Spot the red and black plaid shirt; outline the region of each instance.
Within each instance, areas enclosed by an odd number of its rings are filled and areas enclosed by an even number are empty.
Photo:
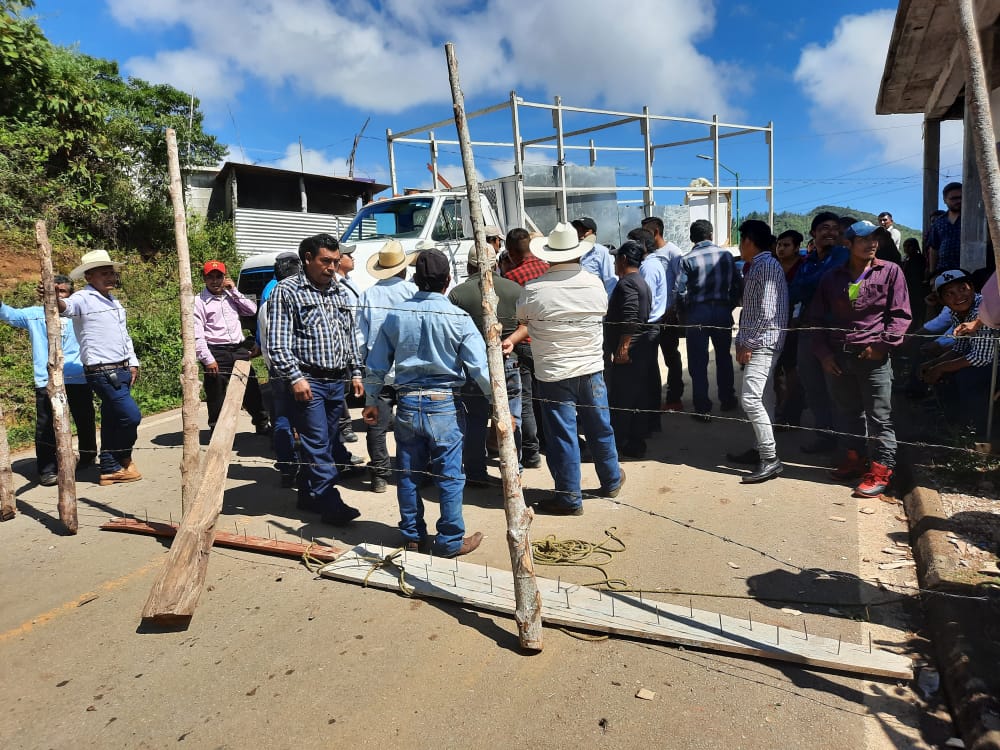
[[[527,282],[537,278],[544,274],[549,269],[549,264],[533,256],[526,259],[518,266],[509,270],[503,274],[504,278],[514,281],[523,287]]]

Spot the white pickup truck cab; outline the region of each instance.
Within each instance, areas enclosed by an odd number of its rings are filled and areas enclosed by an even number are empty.
[[[435,191],[414,193],[375,201],[362,207],[340,239],[341,245],[354,245],[355,270],[350,274],[355,286],[361,292],[377,282],[366,271],[368,261],[388,240],[397,239],[408,253],[432,245],[444,252],[451,259],[453,281],[466,277],[466,259],[474,241],[467,196],[464,191]],[[273,265],[278,253],[265,253],[249,256],[243,264],[238,281],[239,291],[256,298],[273,275]],[[485,225],[503,226],[485,195],[480,198]]]

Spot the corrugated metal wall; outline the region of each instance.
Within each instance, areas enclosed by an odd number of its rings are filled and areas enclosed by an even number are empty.
[[[338,216],[323,214],[237,208],[234,215],[235,238],[237,252],[242,256],[268,252],[297,251],[299,243],[306,237],[325,232],[339,238],[353,219],[353,215],[342,215]]]

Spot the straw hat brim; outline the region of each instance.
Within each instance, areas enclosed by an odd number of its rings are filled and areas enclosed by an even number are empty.
[[[75,281],[82,279],[87,271],[102,267],[111,266],[117,271],[126,264],[123,262],[117,262],[100,260],[82,264],[71,271],[69,277]]]
[[[594,241],[592,234],[571,248],[559,249],[548,246],[548,237],[539,237],[531,240],[529,247],[533,255],[546,262],[555,263],[568,262],[580,258],[594,247]]]
[[[390,278],[396,275],[403,269],[413,263],[419,253],[404,253],[403,260],[399,263],[392,266],[384,266],[379,263],[379,254],[376,253],[368,259],[366,266],[367,272],[373,277],[380,280]]]

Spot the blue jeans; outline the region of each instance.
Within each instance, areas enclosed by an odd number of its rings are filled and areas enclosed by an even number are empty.
[[[489,402],[476,383],[466,384],[461,391],[462,401],[466,411],[466,420],[463,459],[466,474],[471,478],[481,480],[487,477],[486,463],[487,459],[486,445],[487,425],[492,410]],[[507,357],[504,361],[507,395],[510,411],[515,421],[515,440],[519,464],[521,455],[521,373],[516,357]]]
[[[339,425],[343,410],[344,396],[344,382],[339,379],[314,378],[307,376],[313,397],[308,401],[300,401],[290,397],[292,423],[299,434],[303,463],[299,476],[299,487],[304,490],[321,505],[324,513],[338,514],[347,508],[335,485],[339,472],[334,460],[333,446],[339,446]]]
[[[100,464],[101,474],[110,474],[121,470],[123,466],[131,462],[132,450],[137,438],[137,428],[141,420],[141,413],[130,392],[132,377],[130,368],[123,367],[113,370],[86,374],[87,382],[101,401],[101,441]]]
[[[597,373],[551,382],[537,381],[538,396],[541,400],[541,416],[547,442],[546,462],[554,480],[557,502],[564,503],[569,508],[577,508],[582,505],[580,452],[577,429],[578,420],[591,452],[602,488],[613,489],[620,485],[622,476],[609,415],[607,390],[603,374]]]
[[[270,407],[273,429],[272,437],[275,454],[277,461],[276,467],[282,475],[294,477],[298,470],[294,436],[290,419],[293,407],[293,399],[286,380],[280,377],[276,371],[269,372]]]
[[[835,356],[837,364],[842,372],[840,376],[827,374],[828,389],[837,407],[837,426],[840,431],[849,434],[842,439],[847,448],[857,451],[861,457],[865,456],[868,440],[873,441],[872,460],[890,468],[894,467],[897,446],[891,412],[892,368],[888,357],[880,361],[861,360],[854,354],[836,352]]]
[[[720,402],[725,406],[736,404],[733,364],[731,353],[733,317],[728,304],[714,304],[698,304],[686,313],[683,321],[686,326],[709,326],[704,329],[693,327],[686,328],[686,346],[689,372],[692,383],[692,397],[695,411],[702,414],[711,412],[713,404],[708,394],[709,341],[715,350],[717,391]]]
[[[433,551],[440,555],[454,555],[462,545],[465,531],[462,509],[465,476],[462,471],[462,454],[464,423],[464,412],[458,395],[450,394],[413,396],[400,391],[397,395],[395,430],[397,453],[397,497],[400,513],[399,528],[405,541],[419,542],[427,537],[427,528],[424,516],[424,506],[419,487],[422,479],[430,473],[439,489],[439,517]]]
[[[535,380],[534,371],[534,363],[530,345],[524,342],[515,345],[514,352],[517,356],[520,371],[521,385],[520,429],[521,435],[521,460],[532,460],[539,457],[541,447],[540,442],[539,426],[536,417],[536,404],[533,398],[533,393]]]

